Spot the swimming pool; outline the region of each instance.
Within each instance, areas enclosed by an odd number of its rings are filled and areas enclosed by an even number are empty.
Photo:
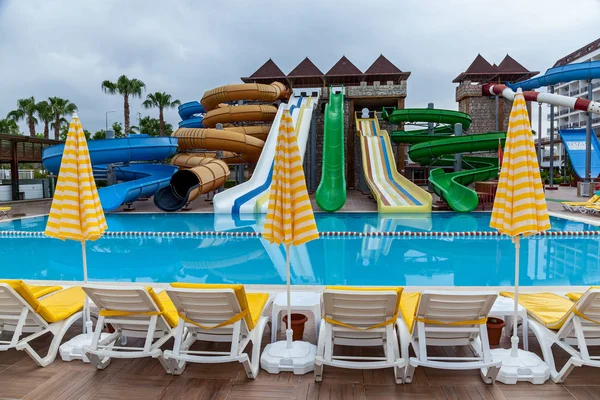
[[[92,281],[157,282],[184,281],[214,283],[280,284],[285,282],[285,253],[282,247],[272,245],[258,237],[171,236],[165,233],[211,231],[230,225],[228,221],[212,214],[108,214],[107,218],[110,232],[159,232],[151,236],[139,236],[131,234],[115,234],[87,244],[89,276]],[[340,284],[355,285],[500,286],[513,284],[514,247],[509,239],[502,237],[394,237],[357,236],[353,237],[324,237],[292,250],[292,283],[314,285]],[[63,242],[52,238],[2,235],[2,231],[41,232],[45,225],[45,216],[0,223],[0,276],[6,278],[68,280],[82,280],[80,244],[70,241]],[[523,239],[521,250],[521,284],[526,286],[541,285],[600,285],[600,236],[578,237],[539,237]],[[319,231],[388,232],[444,232],[489,231],[490,213],[455,214],[451,213],[434,213],[429,217],[421,215],[391,215],[347,213],[316,215]],[[592,231],[599,227],[552,217],[553,231]],[[239,223],[232,229],[243,232],[260,230],[262,221],[248,220],[243,227]]]

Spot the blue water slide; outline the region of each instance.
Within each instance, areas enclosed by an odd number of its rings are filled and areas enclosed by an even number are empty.
[[[178,107],[178,113],[182,120],[178,123],[180,128],[203,128],[202,122],[205,111],[203,106],[197,101],[192,101],[184,103]]]
[[[127,138],[99,140],[92,140],[88,142],[88,146],[91,160],[95,174],[106,171],[106,164],[126,164],[115,167],[118,184],[99,189],[98,191],[104,211],[111,211],[117,209],[121,204],[134,201],[141,197],[151,196],[159,189],[169,184],[171,177],[178,167],[165,164],[136,163],[136,162],[147,161],[160,162],[174,155],[177,150],[177,139],[170,137],[149,137],[145,135],[131,135]],[[58,174],[60,167],[64,144],[44,148],[42,161],[45,168],[54,174]]]
[[[548,86],[563,82],[567,82],[579,80],[588,80],[600,78],[600,61],[593,61],[591,62],[575,63],[548,69],[545,74],[525,81],[514,83],[508,83],[507,86],[516,91],[520,87],[523,91],[536,89],[540,87]]]
[[[559,133],[566,148],[573,167],[577,175],[581,178],[585,178],[585,160],[586,128],[581,129],[569,129],[559,130]],[[591,138],[591,177],[596,179],[600,174],[600,142],[593,129],[592,131]]]

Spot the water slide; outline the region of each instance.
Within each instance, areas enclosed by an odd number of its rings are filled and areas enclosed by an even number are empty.
[[[344,142],[344,123],[343,106],[344,100],[343,87],[337,90],[332,87],[330,91],[329,103],[325,106],[324,129],[324,136],[322,162],[322,173],[321,180],[316,192],[316,201],[318,206],[324,211],[333,212],[338,210],[343,207],[346,199],[346,187],[344,153],[345,153]]]
[[[106,164],[123,164],[115,167],[118,183],[98,190],[99,195],[102,206],[105,211],[113,211],[124,203],[132,202],[142,197],[152,196],[156,191],[168,185],[172,176],[177,168],[171,165],[143,163],[138,162],[160,162],[172,156],[177,151],[177,139],[168,137],[149,137],[145,135],[131,135],[127,138],[118,139],[90,140],[88,144],[91,161],[95,173],[105,172],[107,168]],[[42,161],[45,168],[54,174],[58,174],[60,167],[64,144],[44,148]]]
[[[271,127],[263,123],[272,121],[277,113],[277,108],[271,105],[257,104],[249,104],[235,105],[231,103],[243,100],[272,102],[289,98],[289,92],[283,83],[275,82],[269,85],[257,84],[238,84],[222,86],[208,91],[204,94],[200,102],[188,102],[179,107],[179,113],[183,120],[179,129],[171,135],[178,138],[179,151],[183,151],[171,160],[179,169],[171,178],[170,185],[159,190],[154,197],[155,204],[163,211],[177,211],[201,195],[217,189],[223,186],[229,174],[229,165],[242,164],[254,164],[259,160],[264,144],[264,140]],[[255,126],[233,126],[241,122],[258,122],[264,124]]]
[[[586,140],[586,128],[580,129],[572,129],[558,130],[567,151],[572,165],[575,172],[580,178],[585,178]],[[592,131],[591,140],[591,177],[596,179],[600,174],[600,142],[593,129]]]
[[[380,129],[379,122],[376,115],[372,117],[356,115],[356,123],[362,151],[363,168],[365,179],[378,205],[378,212],[383,213],[406,213],[431,212],[432,198],[430,194],[397,172],[391,143],[387,132]]]
[[[213,201],[215,214],[226,214],[232,217],[223,219],[230,221],[235,226],[243,223],[244,219],[254,220],[254,213],[266,213],[270,186],[272,177],[272,171],[275,151],[281,117],[284,109],[289,109],[295,126],[301,156],[304,157],[313,113],[316,107],[320,93],[320,89],[295,89],[287,104],[282,103],[274,116],[273,123],[251,178],[245,182],[215,195]],[[227,226],[222,229],[232,229]]]
[[[563,82],[569,82],[575,80],[588,80],[600,78],[600,61],[593,61],[566,65],[548,69],[545,74],[525,81],[505,85],[499,84],[490,84],[484,85],[482,90],[484,94],[501,95],[510,100],[514,99],[515,91],[519,88],[523,90],[525,100],[567,107],[582,111],[600,114],[600,103],[595,101],[559,95],[551,93],[546,93],[534,92],[533,90],[543,86],[548,86]]]
[[[424,129],[413,131],[397,131],[392,133],[391,137],[393,142],[413,145],[409,150],[409,157],[414,161],[422,165],[427,165],[453,167],[455,158],[451,154],[490,151],[497,151],[500,142],[503,146],[506,135],[502,132],[492,132],[481,134],[458,136],[449,136],[454,132],[453,125],[458,123],[462,125],[462,130],[467,130],[472,122],[468,114],[451,110],[421,109],[409,109],[395,110],[389,114],[384,108],[383,118],[394,124],[407,123],[418,123],[425,122],[429,123],[444,124],[436,127],[433,135],[427,134],[428,130]],[[463,171],[447,172],[442,168],[437,168],[431,171],[429,179],[435,193],[448,203],[453,210],[461,212],[468,212],[474,210],[478,204],[478,197],[476,192],[468,187],[473,182],[495,179],[498,174],[498,160],[494,157],[474,157],[464,156],[462,164]]]

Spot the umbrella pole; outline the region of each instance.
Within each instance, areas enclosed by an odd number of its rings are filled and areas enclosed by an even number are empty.
[[[83,315],[83,333],[91,333],[91,324],[92,326],[91,319],[89,309],[89,300],[87,294],[85,297]],[[84,284],[87,284],[88,280],[87,269],[86,244],[85,240],[81,240],[82,250],[82,260],[83,264]],[[87,325],[89,321],[89,326]]]
[[[290,349],[293,347],[293,332],[291,326],[291,291],[290,254],[290,245],[286,243],[286,277],[287,299],[287,325],[286,334],[287,348]]]
[[[519,316],[518,312],[519,276],[520,246],[520,235],[513,239],[515,246],[515,290],[514,303],[513,326],[513,335],[511,338],[511,357],[518,357],[518,346],[519,342],[518,331],[518,320]]]

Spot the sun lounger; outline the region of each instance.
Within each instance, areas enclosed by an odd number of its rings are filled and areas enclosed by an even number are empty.
[[[10,207],[0,207],[0,220],[6,217],[8,217],[8,212],[11,211],[12,208]]]
[[[456,370],[479,369],[484,382],[490,384],[494,382],[501,365],[501,361],[494,361],[490,353],[486,324],[488,315],[497,297],[495,292],[461,292],[425,291],[421,293],[403,294],[401,300],[401,312],[402,316],[397,323],[403,358],[408,358],[410,343],[416,355],[408,360],[405,377],[405,383],[411,383],[415,367],[420,366],[442,369]],[[474,353],[474,357],[453,357],[429,356],[427,346],[469,346]]]
[[[405,360],[400,357],[398,340],[395,328],[395,323],[398,317],[400,297],[403,289],[399,287],[379,288],[334,287],[327,287],[322,296],[324,313],[319,332],[317,354],[315,360],[315,381],[323,381],[323,365],[353,369],[372,369],[393,368],[395,377],[397,383],[403,383],[404,379]],[[341,345],[361,347],[381,346],[385,355],[379,357],[367,356],[347,356],[334,354],[334,345]]]
[[[157,358],[167,372],[171,371],[162,356],[161,346],[172,337],[172,329],[177,326],[178,319],[177,313],[165,291],[157,294],[150,288],[95,285],[84,285],[85,292],[99,309],[99,316],[90,346],[85,346],[84,351],[91,363],[98,369],[103,369],[108,366],[112,358],[143,358],[148,357]],[[144,339],[144,347],[116,346],[117,342],[123,337]],[[110,326],[115,330],[103,339],[101,335],[106,326]]]
[[[599,199],[600,201],[600,195],[595,195],[591,197],[591,198],[584,202],[562,202],[563,208],[569,211],[577,212],[578,211],[584,212],[585,208],[589,206],[593,205],[598,202]]]
[[[171,365],[170,369],[173,374],[179,375],[184,371],[187,362],[209,364],[218,363],[239,362],[243,365],[248,378],[255,379],[259,371],[261,343],[265,327],[270,318],[270,308],[272,300],[267,293],[246,293],[243,285],[171,283],[172,288],[166,290],[173,303],[180,320],[174,335],[175,339],[173,350],[164,350],[164,357]],[[197,341],[231,343],[230,350],[225,352],[211,350],[197,351],[189,349]],[[243,351],[252,342],[252,353],[251,357]]]
[[[12,333],[10,340],[0,340],[0,351],[12,349],[24,350],[39,366],[44,367],[53,362],[57,355],[60,344],[65,334],[71,325],[82,316],[81,310],[85,299],[84,292],[78,287],[63,290],[58,286],[43,286],[27,285],[21,280],[2,280],[0,284],[0,321],[1,333],[7,332]],[[40,337],[50,332],[53,337],[46,356],[43,357],[29,345],[31,341]],[[31,334],[22,338],[22,334]]]
[[[551,379],[556,383],[563,382],[567,377],[574,367],[584,366],[600,367],[600,356],[590,356],[588,347],[600,345],[600,288],[591,288],[580,296],[572,296],[573,299],[579,297],[576,302],[554,293],[519,294],[519,303],[528,310],[529,318],[529,325],[540,344],[544,360],[550,368]],[[569,359],[559,372],[556,367],[552,347],[555,343],[570,355]],[[508,297],[513,297],[512,293],[502,292],[501,295]]]

